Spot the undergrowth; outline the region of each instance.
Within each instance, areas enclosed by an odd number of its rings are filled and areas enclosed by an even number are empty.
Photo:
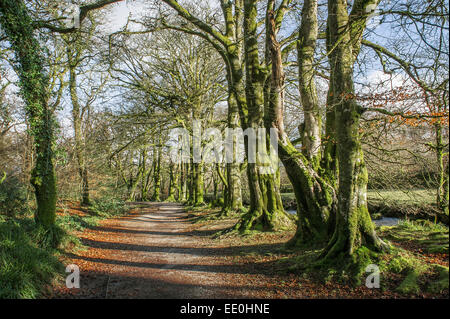
[[[56,236],[63,236],[63,231],[57,228],[46,231],[42,227],[35,225],[31,219],[21,219],[6,218],[0,216],[0,299],[11,298],[15,299],[22,298],[36,298],[41,294],[45,287],[61,275],[64,269],[62,263],[58,260],[55,245]],[[49,232],[55,232],[50,235]]]
[[[120,216],[128,211],[123,201],[107,199],[94,201],[86,216],[81,216],[74,214],[69,214],[67,209],[63,207],[63,214],[57,217],[55,225],[50,228],[46,228],[34,222],[33,216],[29,213],[17,213],[15,217],[0,215],[0,299],[31,299],[38,298],[55,282],[63,278],[65,268],[59,257],[66,251],[72,251],[83,248],[80,240],[73,232],[96,226],[102,219]]]

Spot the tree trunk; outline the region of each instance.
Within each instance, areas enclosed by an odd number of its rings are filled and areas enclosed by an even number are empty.
[[[194,187],[193,178],[195,173],[194,172],[194,168],[192,156],[187,170],[187,176],[188,196],[188,204],[192,206],[195,200],[194,196],[195,192],[194,191]]]
[[[89,194],[89,190],[88,169],[86,163],[86,157],[85,155],[86,151],[84,135],[82,129],[82,119],[80,111],[81,111],[77,91],[76,61],[73,61],[73,53],[69,47],[67,53],[69,68],[69,88],[72,105],[72,117],[74,129],[75,149],[75,154],[77,159],[79,175],[81,180],[81,205],[90,205]]]
[[[154,176],[153,174],[154,186],[154,190],[152,198],[152,201],[160,201],[161,189],[161,174],[160,170],[161,166],[161,140],[159,137],[158,144],[155,148],[154,146],[153,155],[153,168]]]
[[[328,0],[328,29],[330,33],[331,44],[335,47],[330,57],[332,66],[331,73],[331,79],[333,90],[332,95],[336,101],[335,112],[335,120],[338,168],[338,182],[339,186],[338,197],[338,206],[335,231],[328,245],[322,254],[322,263],[328,261],[335,263],[350,259],[349,265],[358,265],[355,271],[361,271],[360,264],[364,260],[359,253],[367,254],[367,249],[378,252],[385,250],[387,246],[377,235],[367,207],[367,191],[368,173],[364,162],[359,133],[359,125],[361,113],[360,106],[356,103],[353,79],[353,65],[355,61],[354,50],[348,26],[349,19],[347,9],[347,0]],[[353,6],[361,5],[361,0]]]
[[[226,188],[224,200],[224,204],[221,215],[228,216],[241,211],[242,207],[241,181],[239,164],[237,161],[237,142],[235,137],[233,134],[233,139],[229,141],[233,143],[230,149],[232,158],[232,162],[226,164]],[[233,129],[233,130],[239,126],[239,113],[235,95],[230,89],[228,100],[228,120],[227,118],[228,128]]]
[[[442,124],[438,123],[435,125],[436,139],[436,143],[435,148],[438,167],[439,178],[438,182],[437,197],[437,204],[439,208],[445,215],[449,216],[449,172],[448,159],[446,164],[444,164],[444,150],[445,146],[443,141],[442,132]]]
[[[177,174],[175,176],[175,181],[174,181],[177,194],[176,198],[178,202],[179,201],[183,200],[182,197],[182,184],[181,180],[183,172],[183,168],[182,163],[180,163],[176,165],[176,170]]]
[[[188,198],[187,194],[188,190],[188,182],[187,178],[188,174],[188,170],[189,164],[187,163],[181,162],[181,167],[180,186],[181,188],[180,189],[181,191],[179,199],[181,201],[186,201]]]
[[[321,157],[321,122],[322,122],[315,82],[315,60],[314,56],[318,34],[317,7],[317,0],[305,0],[302,12],[302,21],[299,33],[299,38],[297,44],[299,71],[299,86],[301,101],[304,113],[303,146],[304,154],[308,160],[317,171]]]
[[[216,174],[212,170],[211,179],[212,177],[213,191],[213,202],[216,202],[218,199],[218,182]]]
[[[203,163],[195,163],[193,164],[194,170],[193,180],[194,198],[193,205],[196,206],[203,205],[204,203],[204,176]]]
[[[177,177],[175,169],[175,163],[171,162],[169,165],[169,191],[167,201],[172,202],[174,202],[175,201],[176,185],[178,177]]]
[[[57,193],[53,159],[54,155],[52,145],[54,138],[54,132],[53,115],[48,105],[48,80],[44,70],[41,54],[42,50],[34,35],[33,22],[23,1],[13,0],[0,0],[0,23],[3,30],[6,34],[17,59],[17,63],[14,65],[20,80],[21,93],[23,96],[31,131],[36,147],[36,157],[35,166],[32,172],[31,182],[35,189],[37,208],[35,215],[35,221],[47,227],[53,226],[55,221]]]
[[[248,162],[247,169],[247,173],[250,195],[250,207],[249,212],[243,215],[236,228],[241,231],[245,231],[253,229],[260,230],[275,230],[289,227],[292,223],[291,219],[284,210],[279,199],[279,190],[275,187],[274,178],[274,174],[261,173],[262,168],[258,152],[267,152],[267,146],[257,142],[257,150],[256,163]],[[243,121],[241,115],[241,123],[244,129],[251,128],[256,133],[260,128],[264,127],[263,117],[264,111],[264,85],[267,75],[265,70],[260,66],[258,54],[257,27],[257,0],[244,0],[244,37],[246,76],[246,85],[245,89],[247,106],[247,115]],[[249,140],[247,136],[245,139],[245,147],[247,154],[247,158],[249,158]],[[266,150],[258,149],[258,147],[266,148]]]
[[[298,225],[296,234],[289,244],[294,245],[303,245],[307,243],[317,243],[326,241],[328,232],[327,223],[329,216],[335,209],[335,200],[334,189],[323,180],[315,170],[316,166],[315,162],[319,153],[307,152],[310,156],[310,161],[292,145],[284,130],[284,122],[283,118],[284,112],[284,75],[280,44],[276,41],[277,28],[273,12],[269,12],[268,35],[268,44],[271,57],[272,69],[270,83],[269,107],[267,112],[266,127],[275,129],[278,135],[279,156],[284,165],[285,169],[293,187],[296,198],[297,205]],[[306,0],[303,15],[316,14],[317,3]],[[314,89],[302,90],[302,94],[315,95]],[[315,18],[309,17],[302,20],[302,30],[304,29],[303,23],[309,23]],[[315,101],[317,97],[311,96],[303,100]],[[310,71],[307,67],[303,67],[300,72]],[[312,109],[318,108],[317,104],[308,106]],[[313,121],[310,126],[316,125],[318,122]],[[315,44],[309,41],[309,45]],[[305,52],[311,52],[304,48]],[[300,78],[304,75],[300,73]],[[308,81],[313,81],[312,77]]]

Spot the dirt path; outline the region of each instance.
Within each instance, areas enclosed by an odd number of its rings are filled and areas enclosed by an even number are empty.
[[[89,249],[70,256],[71,261],[80,267],[80,289],[63,289],[54,297],[97,298],[230,298],[228,294],[221,291],[220,287],[224,286],[223,278],[218,274],[222,271],[214,258],[189,229],[190,224],[182,207],[175,204],[161,204],[147,203],[148,208],[139,209],[139,213],[125,218],[104,221],[101,226],[83,233],[82,241]]]
[[[55,288],[49,298],[130,298],[173,299],[222,298],[226,299],[241,298],[269,299],[278,298],[402,298],[394,289],[401,283],[395,278],[384,278],[385,282],[391,285],[389,290],[369,289],[363,285],[356,287],[331,281],[324,281],[302,273],[287,271],[291,265],[297,266],[297,259],[302,252],[290,252],[284,249],[285,243],[293,236],[293,232],[261,233],[251,236],[226,236],[214,239],[211,235],[235,224],[237,220],[215,220],[193,223],[181,205],[162,203],[139,203],[127,217],[104,220],[97,228],[89,229],[78,235],[88,249],[76,252],[66,257],[65,264],[76,264],[80,270],[80,289]],[[435,296],[429,294],[415,297],[426,298]],[[448,299],[448,291],[442,295]],[[191,211],[191,219],[196,217]]]

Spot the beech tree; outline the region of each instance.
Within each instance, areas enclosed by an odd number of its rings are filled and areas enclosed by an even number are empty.
[[[331,259],[335,262],[341,258],[350,258],[354,260],[360,247],[367,247],[375,251],[387,250],[388,246],[377,236],[367,208],[367,189],[368,175],[363,156],[360,139],[359,124],[362,111],[360,106],[355,100],[355,90],[353,80],[353,66],[360,50],[362,36],[366,25],[368,10],[368,6],[376,5],[379,1],[357,1],[353,4],[352,11],[348,14],[347,1],[328,1],[328,35],[329,47],[333,47],[333,51],[330,55],[331,74],[330,78],[332,90],[328,93],[333,96],[333,105],[335,116],[335,122],[339,184],[336,226],[334,234],[323,253],[324,260]]]

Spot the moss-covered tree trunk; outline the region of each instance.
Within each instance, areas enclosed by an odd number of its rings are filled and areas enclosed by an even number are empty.
[[[193,199],[193,205],[196,206],[203,205],[204,203],[204,176],[203,163],[201,162],[199,163],[194,163],[193,166],[193,192],[194,190]]]
[[[218,186],[219,184],[217,175],[212,170],[211,179],[212,177],[213,191],[213,200],[215,203],[218,199]]]
[[[14,66],[20,80],[21,93],[24,99],[26,111],[31,133],[34,139],[36,155],[35,167],[32,172],[31,182],[35,190],[37,209],[35,216],[35,221],[47,227],[54,225],[56,213],[56,203],[57,197],[53,158],[54,121],[52,112],[48,104],[49,95],[47,91],[48,80],[44,70],[40,45],[34,36],[33,22],[22,0],[0,0],[0,23],[3,30],[6,34],[16,57],[16,62]]]
[[[151,178],[152,167],[150,164],[148,168],[147,167],[147,148],[143,148],[141,151],[142,160],[142,164],[143,170],[142,168],[143,173],[141,176],[141,201],[146,201],[148,198],[148,194]]]
[[[269,152],[266,144],[256,142],[256,160],[253,164],[251,160],[248,160],[247,170],[250,198],[250,208],[248,213],[244,214],[236,227],[241,231],[245,231],[253,229],[262,230],[273,230],[285,228],[290,226],[292,222],[291,218],[284,211],[276,184],[274,180],[274,172],[267,174],[262,165],[260,155]],[[253,0],[244,0],[244,51],[246,75],[246,83],[245,87],[246,101],[246,110],[241,110],[241,123],[244,129],[250,128],[260,138],[257,133],[259,129],[264,127],[264,88],[267,71],[260,65],[257,35],[257,1]],[[245,139],[245,147],[248,159],[250,152],[249,147],[251,142],[247,136]]]
[[[153,148],[153,175],[154,189],[152,197],[152,201],[159,201],[161,200],[160,196],[161,196],[161,147],[161,138],[159,137],[157,145]]]
[[[82,114],[77,91],[77,78],[76,69],[77,61],[76,54],[68,47],[67,52],[69,71],[69,89],[72,106],[72,119],[74,128],[75,154],[77,159],[79,175],[81,182],[81,205],[90,205],[89,192],[89,187],[88,170],[86,162],[86,152],[85,139],[82,127]]]
[[[437,200],[437,204],[439,208],[445,215],[449,216],[449,171],[448,158],[445,162],[444,148],[445,150],[445,144],[443,140],[442,132],[443,128],[441,123],[436,123],[435,125],[436,143],[434,147],[436,154],[436,158],[438,166],[438,177]]]
[[[352,14],[355,19],[350,21],[359,25],[349,25],[349,16],[347,10],[347,0],[328,0],[328,28],[330,40],[334,50],[330,57],[332,87],[336,103],[335,107],[335,122],[338,166],[338,202],[335,231],[330,241],[322,254],[322,262],[328,262],[334,263],[344,260],[348,260],[356,264],[362,261],[358,252],[364,252],[363,248],[380,252],[388,247],[377,235],[367,207],[367,189],[368,175],[363,156],[359,132],[359,126],[361,114],[361,110],[355,99],[355,95],[353,79],[353,67],[356,57],[355,53],[359,50],[354,41],[358,41],[358,33],[353,33],[356,27],[362,33],[364,29],[360,24],[365,25],[365,20],[356,19],[356,14],[363,18],[366,13],[366,6],[374,2],[365,0],[355,1]]]
[[[182,177],[183,171],[182,173],[183,168],[182,167],[182,163],[178,163],[176,166],[176,173],[174,177],[175,180],[174,181],[175,186],[177,195],[176,196],[176,200],[179,201],[183,200],[182,197]]]
[[[304,154],[297,150],[291,143],[284,130],[284,74],[282,62],[281,48],[276,38],[278,27],[273,12],[268,12],[268,44],[272,66],[270,82],[270,90],[266,124],[266,128],[274,128],[278,135],[278,148],[279,156],[285,167],[286,172],[292,184],[296,198],[298,219],[298,225],[296,234],[289,244],[302,245],[306,243],[326,241],[327,237],[327,221],[330,214],[334,209],[335,201],[334,189],[323,180],[316,171],[319,152],[311,150]],[[306,0],[304,6],[301,33],[304,40],[300,41],[302,46],[300,57],[309,61],[303,61],[300,76],[301,87],[305,87],[301,90],[302,95],[310,95],[302,98],[310,103],[316,103],[308,106],[309,110],[318,108],[315,89],[305,88],[313,79],[311,72],[315,44],[314,35],[314,19],[317,19],[317,2]],[[311,117],[305,117],[305,121],[312,121],[307,126],[312,127],[321,123]],[[312,23],[311,29],[305,29],[304,23],[308,24]]]
[[[232,160],[231,162],[227,162],[226,167],[226,180],[223,184],[225,185],[224,204],[220,215],[228,216],[234,213],[239,212],[242,208],[242,202],[241,181],[239,164],[237,161],[237,144],[236,137],[233,135],[231,142],[232,144],[229,149]],[[239,127],[239,115],[237,103],[235,95],[230,88],[228,99],[228,115],[227,120],[228,128],[233,129]],[[217,171],[220,175],[221,172]]]
[[[334,88],[333,83],[329,80],[329,85],[326,103],[326,109],[325,113],[326,117],[325,124],[325,135],[323,139],[323,154],[321,164],[322,172],[322,176],[337,188],[336,181],[337,183],[337,160],[335,132],[335,106],[338,101],[334,95]],[[327,27],[326,47],[332,56],[333,54],[332,38],[331,40],[330,32]],[[335,59],[329,59],[330,69],[334,68]]]
[[[176,201],[175,200],[175,194],[177,189],[176,185],[178,178],[175,166],[175,163],[171,162],[169,165],[169,189],[167,201],[172,202]]]
[[[326,115],[325,128],[325,136],[323,140],[323,154],[321,162],[322,176],[327,179],[329,183],[336,187],[337,177],[338,172],[337,157],[337,148],[335,136],[335,110],[334,108],[335,104],[333,84],[330,81],[329,88],[327,98]]]
[[[315,52],[318,33],[318,19],[317,0],[305,0],[303,5],[302,14],[302,20],[297,45],[299,72],[299,88],[304,117],[304,123],[302,148],[306,157],[316,170],[319,165],[321,157],[321,139],[322,119],[315,82]]]
[[[180,164],[181,165],[180,184],[180,190],[179,201],[186,201],[188,198],[187,194],[188,190],[188,183],[187,179],[188,171],[188,163],[186,163],[182,161]]]
[[[217,184],[217,188],[219,188],[219,181],[221,182],[222,188],[222,199],[224,200],[229,197],[228,196],[228,185],[227,178],[224,176],[220,163],[216,163],[215,166],[217,174],[218,180]],[[221,211],[221,216],[225,216],[229,215],[226,209],[225,210],[226,205],[224,204]],[[216,200],[220,199],[217,195]]]
[[[193,177],[195,173],[194,174],[194,169],[193,160],[191,156],[190,162],[187,169],[187,177],[188,195],[187,200],[188,198],[188,204],[191,205],[193,204],[195,200],[194,195],[195,194],[194,189]]]
[[[229,90],[228,101],[228,116],[227,120],[228,128],[235,129],[245,123],[244,116],[245,118],[246,100],[244,86],[243,55],[242,26],[243,0],[235,0],[233,9],[233,3],[225,1],[221,2],[222,8],[226,22],[226,37],[230,42],[223,55],[227,68],[227,78]],[[226,181],[223,182],[224,188],[224,206],[221,213],[226,216],[242,210],[242,205],[241,176],[240,166],[237,160],[237,142],[233,136],[232,155],[233,159],[231,163],[227,163],[226,168]]]

